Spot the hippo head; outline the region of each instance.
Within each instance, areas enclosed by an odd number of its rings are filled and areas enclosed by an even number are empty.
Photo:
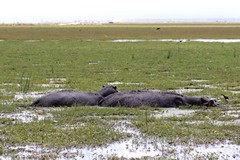
[[[99,92],[100,95],[104,97],[105,97],[111,94],[118,92],[117,87],[112,85],[106,85],[108,86],[103,86],[103,87]]]
[[[219,106],[219,105],[216,100],[207,98],[201,98],[202,105],[209,107],[212,107]]]

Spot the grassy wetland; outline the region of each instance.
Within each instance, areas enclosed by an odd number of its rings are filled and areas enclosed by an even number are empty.
[[[240,24],[235,23],[229,24],[205,23],[207,24],[117,24],[95,25],[0,25],[0,96],[0,158],[55,159],[93,158],[102,159],[147,158],[152,157],[162,159],[230,159],[239,158],[240,139],[239,135],[240,125],[239,121],[240,109],[240,43],[208,42],[198,42],[190,40],[197,39],[240,39]],[[116,85],[121,92],[136,89],[153,89],[167,91],[173,91],[189,95],[215,98],[223,107],[210,108],[191,106],[178,109],[151,108],[147,106],[136,108],[103,108],[95,106],[81,106],[53,108],[34,108],[29,106],[34,99],[51,91],[61,89],[71,89],[85,91],[98,91],[102,86],[110,83]],[[207,148],[215,148],[214,152],[207,152]],[[118,153],[122,150],[128,154]],[[224,99],[223,95],[228,96],[228,99]]]

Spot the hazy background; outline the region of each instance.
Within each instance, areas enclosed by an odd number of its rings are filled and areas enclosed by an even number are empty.
[[[0,23],[15,23],[19,22],[32,23],[63,22],[79,22],[84,21],[107,22],[111,21],[115,22],[134,21],[143,21],[147,22],[156,21],[240,21],[240,0],[0,0]]]

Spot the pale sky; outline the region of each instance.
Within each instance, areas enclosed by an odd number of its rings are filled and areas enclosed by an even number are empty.
[[[32,22],[67,22],[85,20],[108,21],[115,21],[139,19],[210,19],[214,18],[223,19],[227,19],[231,18],[240,19],[240,0],[0,0],[0,23]]]

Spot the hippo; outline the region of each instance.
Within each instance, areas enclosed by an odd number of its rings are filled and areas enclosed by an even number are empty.
[[[114,93],[117,92],[117,87],[110,85],[106,86],[102,86],[104,87],[97,93],[91,92],[82,92],[74,90],[65,90],[55,91],[47,95],[45,95],[41,97],[32,103],[31,106],[53,107],[63,106],[82,105],[82,106],[89,105],[89,106],[98,105],[98,103],[102,98]]]
[[[173,92],[166,92],[147,90],[132,90],[134,91],[124,92],[120,92],[112,94],[104,98],[99,102],[100,106],[113,107],[119,106],[132,107],[146,106],[157,107],[172,107],[187,106],[191,105],[206,106],[217,106],[216,100],[213,100],[208,98],[187,96]]]

